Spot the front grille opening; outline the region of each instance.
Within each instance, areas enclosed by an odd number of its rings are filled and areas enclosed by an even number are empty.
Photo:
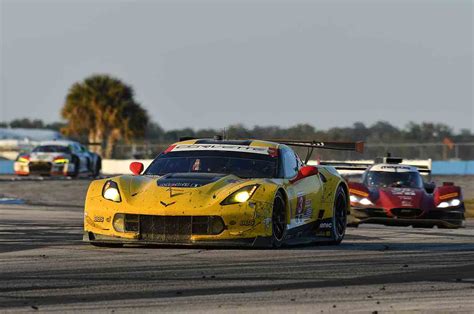
[[[169,216],[143,215],[125,214],[124,224],[126,232],[136,232],[140,233],[140,237],[145,240],[153,241],[174,242],[180,242],[189,240],[192,235],[217,235],[223,232],[226,228],[223,219],[218,216]]]
[[[407,218],[416,217],[420,215],[421,215],[422,211],[421,209],[411,208],[395,208],[391,210],[391,213],[396,216],[402,218]]]
[[[49,173],[51,170],[52,164],[49,162],[30,162],[29,164],[29,168],[30,172]]]
[[[124,223],[124,228],[126,232],[138,232],[139,230],[139,215],[126,214],[125,216]]]

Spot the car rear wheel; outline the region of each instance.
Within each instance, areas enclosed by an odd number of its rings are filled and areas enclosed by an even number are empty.
[[[77,177],[79,174],[79,172],[80,163],[79,159],[75,156],[72,157],[72,162],[74,165],[74,170],[71,176],[73,177]]]
[[[98,177],[100,175],[101,167],[101,159],[99,158],[98,157],[94,165],[93,177]]]
[[[337,190],[333,209],[332,226],[332,239],[329,244],[339,245],[344,238],[347,224],[347,218],[348,204],[346,194],[343,188],[340,186]]]
[[[272,218],[272,247],[280,247],[286,234],[286,203],[282,194],[279,190],[275,197],[273,205]]]

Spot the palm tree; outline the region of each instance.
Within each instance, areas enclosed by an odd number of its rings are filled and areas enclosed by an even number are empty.
[[[132,138],[143,136],[148,120],[147,112],[134,100],[134,93],[132,87],[127,85],[120,80],[106,75],[93,75],[80,82],[74,83],[70,89],[66,97],[65,103],[62,109],[62,117],[68,121],[67,126],[61,130],[67,135],[85,138],[91,143],[102,143],[96,150],[98,153],[102,153],[102,149],[105,148],[104,155],[106,159],[111,157],[114,144],[119,140],[124,139],[127,143]]]

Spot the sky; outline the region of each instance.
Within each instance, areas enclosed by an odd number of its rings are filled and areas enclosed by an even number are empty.
[[[473,1],[383,0],[272,1],[268,0],[121,1],[105,0],[57,1],[35,0],[0,0],[0,122],[25,117],[51,122],[61,120],[60,111],[70,85],[92,74],[105,73],[120,78],[134,88],[137,100],[163,128],[220,128],[239,123],[249,127],[272,125],[284,127],[306,122],[320,129],[341,126],[349,126],[358,120],[369,125],[382,119],[402,128],[410,121],[418,122],[427,121],[445,123],[457,130],[465,128],[474,131],[473,71]]]

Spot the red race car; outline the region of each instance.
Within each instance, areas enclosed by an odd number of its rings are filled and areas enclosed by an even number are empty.
[[[434,183],[424,182],[421,173],[431,175],[431,160],[415,165],[403,162],[401,158],[386,157],[377,159],[373,164],[328,162],[322,163],[332,165],[341,172],[363,170],[361,182],[353,182],[349,181],[351,209],[351,214],[348,218],[349,225],[356,226],[361,223],[375,223],[379,224],[420,227],[458,228],[465,226],[465,209],[460,186],[456,186],[451,182],[444,182],[442,186],[436,187]]]

